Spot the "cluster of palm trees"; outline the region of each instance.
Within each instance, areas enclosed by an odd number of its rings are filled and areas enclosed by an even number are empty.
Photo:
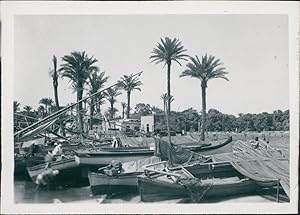
[[[83,131],[83,114],[84,114],[82,101],[84,92],[86,85],[88,86],[88,90],[87,94],[91,96],[89,100],[85,100],[84,103],[88,102],[90,109],[90,126],[92,129],[93,123],[92,119],[95,113],[100,113],[101,109],[101,105],[105,104],[105,98],[110,104],[108,111],[110,118],[114,118],[117,111],[115,107],[116,97],[120,95],[123,89],[127,94],[127,103],[122,105],[123,109],[127,108],[126,113],[127,118],[130,118],[130,98],[133,90],[141,90],[140,87],[142,84],[137,77],[124,75],[116,85],[109,88],[102,92],[109,77],[105,75],[105,72],[100,71],[99,67],[94,64],[99,61],[93,57],[89,57],[85,52],[71,52],[70,54],[62,57],[62,63],[58,69],[56,56],[53,56],[52,63],[53,61],[53,68],[50,72],[53,81],[53,85],[56,110],[60,109],[58,95],[58,77],[68,78],[72,88],[76,91],[78,105],[77,107],[79,131]],[[45,105],[46,114],[50,112],[48,107],[52,107],[53,101],[52,99],[44,98],[39,102]]]
[[[120,95],[123,89],[127,95],[127,102],[122,102],[122,116],[124,119],[126,110],[126,117],[130,119],[130,111],[131,95],[134,90],[141,91],[142,82],[138,78],[131,75],[123,75],[119,81],[114,86],[102,91],[109,78],[104,72],[100,71],[99,67],[95,65],[98,61],[95,57],[90,57],[84,52],[72,52],[68,55],[62,56],[62,63],[58,69],[56,55],[52,58],[53,67],[50,72],[53,83],[55,107],[56,111],[60,109],[58,94],[58,83],[59,77],[68,78],[72,87],[76,92],[78,105],[77,110],[79,130],[83,132],[83,109],[82,100],[86,84],[88,87],[88,95],[96,95],[91,97],[88,102],[90,109],[90,127],[92,128],[93,124],[92,119],[95,113],[101,112],[101,105],[105,104],[105,99],[109,102],[110,106],[107,113],[111,119],[115,117],[117,110],[115,107],[116,97]],[[202,123],[201,132],[202,140],[204,140],[204,135],[206,124],[206,90],[208,81],[212,79],[219,78],[227,80],[225,68],[220,66],[223,64],[213,56],[205,54],[201,59],[198,56],[192,57],[186,54],[186,50],[179,39],[175,38],[171,39],[168,36],[158,42],[150,57],[151,62],[162,63],[167,66],[167,93],[160,96],[164,103],[164,110],[169,115],[171,111],[171,104],[174,98],[171,94],[171,68],[173,61],[182,66],[181,61],[188,61],[185,69],[180,75],[180,77],[190,77],[199,79],[201,83],[202,99]],[[40,100],[40,104],[45,105],[39,107],[39,111],[47,114],[51,113],[53,106],[53,100],[49,98],[44,98]],[[14,104],[14,110],[19,108],[19,103]],[[29,111],[33,108],[25,106],[26,110]]]
[[[153,50],[150,59],[157,64],[160,63],[164,63],[164,66],[167,65],[167,94],[162,96],[166,104],[164,106],[168,114],[170,114],[171,108],[172,97],[171,96],[171,85],[170,80],[171,68],[172,62],[175,62],[182,66],[180,62],[183,61],[188,61],[186,68],[180,75],[180,77],[190,77],[199,79],[201,83],[202,105],[202,112],[201,135],[201,140],[205,141],[206,117],[206,92],[207,84],[209,80],[219,78],[227,80],[229,79],[225,76],[229,73],[226,72],[224,67],[221,66],[222,64],[218,58],[217,60],[214,56],[205,54],[203,57],[199,58],[198,56],[192,57],[186,54],[185,54],[187,50],[184,48],[180,40],[176,38],[170,39],[169,37],[165,37],[160,39],[156,46]]]

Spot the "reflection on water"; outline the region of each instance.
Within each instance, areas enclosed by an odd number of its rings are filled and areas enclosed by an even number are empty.
[[[67,202],[87,200],[92,200],[98,198],[92,195],[90,191],[89,186],[77,188],[58,187],[52,190],[38,189],[36,185],[30,181],[19,180],[15,180],[14,184],[15,202],[18,203],[52,203]]]

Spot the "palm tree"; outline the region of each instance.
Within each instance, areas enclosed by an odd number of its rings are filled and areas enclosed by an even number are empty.
[[[114,105],[116,101],[116,97],[120,95],[121,93],[118,86],[113,87],[109,88],[104,92],[105,98],[109,101],[110,105],[109,114],[110,112],[110,118],[113,119],[115,114],[115,113],[114,109],[115,111]]]
[[[114,107],[113,108],[113,109],[110,107],[107,112],[107,114],[110,118],[111,116],[111,120],[113,118],[118,111],[118,109]]]
[[[96,101],[96,111],[97,113],[101,113],[101,105],[105,104],[105,97],[104,93],[100,93],[96,95],[98,96],[94,99],[96,99],[95,103]]]
[[[60,109],[58,95],[58,80],[59,74],[57,68],[57,59],[55,55],[54,54],[52,59],[53,65],[53,70],[50,71],[50,75],[51,75],[53,81],[54,95],[55,103],[56,107],[56,111],[58,111]],[[59,122],[60,126],[63,136],[65,136],[65,131],[63,121],[61,116]]]
[[[54,93],[54,97],[55,103],[57,110],[59,110],[59,106],[58,93],[58,79],[59,75],[57,69],[57,59],[55,55],[53,55],[53,60],[52,58],[53,66],[53,70],[50,71],[50,74],[52,78],[53,82]]]
[[[197,78],[201,81],[202,101],[202,113],[201,134],[201,140],[204,141],[205,139],[206,117],[206,93],[207,83],[209,80],[219,78],[224,79],[228,81],[228,79],[225,75],[229,73],[227,72],[226,72],[224,67],[219,67],[224,63],[221,63],[219,59],[215,59],[215,57],[210,55],[208,57],[206,53],[200,60],[196,54],[196,58],[190,57],[190,62],[186,65],[187,69],[183,71],[180,77],[183,77],[188,76],[193,78]]]
[[[70,55],[66,55],[61,59],[65,62],[61,65],[60,71],[63,73],[61,73],[62,77],[66,77],[69,78],[72,86],[77,92],[77,97],[78,107],[77,114],[78,112],[79,126],[80,132],[83,132],[83,125],[82,106],[82,102],[79,102],[82,98],[83,93],[84,89],[84,86],[89,76],[90,72],[97,68],[97,67],[92,64],[97,63],[97,59],[93,57],[88,57],[88,55],[84,52],[71,52],[71,54]]]
[[[40,105],[37,110],[40,114],[42,118],[44,117],[45,107],[41,105]]]
[[[47,115],[48,103],[48,98],[42,98],[39,102],[39,104],[41,104],[45,105],[45,108],[46,112],[45,112]]]
[[[123,90],[127,92],[127,113],[126,113],[128,120],[130,117],[130,99],[131,93],[133,90],[137,90],[141,91],[140,87],[138,87],[142,85],[142,83],[138,77],[133,77],[132,73],[130,76],[124,75],[123,78],[122,76],[120,81],[118,81],[118,86],[123,89]]]
[[[49,107],[53,104],[53,100],[50,98],[43,98],[38,102],[41,104],[45,105],[45,107],[46,113],[45,111],[46,114],[50,112],[49,109]]]
[[[164,112],[169,109],[167,107],[168,105],[168,94],[167,93],[163,93],[160,97],[163,101]],[[171,94],[170,96],[170,103],[171,103],[175,100],[173,96]]]
[[[14,113],[19,111],[20,109],[20,103],[17,101],[13,101],[13,109]]]
[[[90,94],[91,95],[97,92],[104,87],[104,85],[108,80],[109,76],[105,76],[105,72],[103,72],[99,73],[99,69],[97,68],[95,68],[91,73],[89,76]],[[98,93],[96,96],[92,97],[91,96],[90,105],[90,128],[91,130],[93,125],[92,120],[93,116],[95,107],[96,104],[97,106],[97,98],[99,97]],[[101,95],[100,96],[101,98]],[[101,104],[101,101],[100,102]]]
[[[185,58],[189,56],[183,53],[186,51],[179,40],[180,39],[174,38],[173,40],[168,37],[165,37],[164,41],[162,38],[160,40],[161,42],[157,44],[156,48],[153,49],[152,54],[149,59],[154,59],[150,62],[156,62],[156,64],[163,62],[165,66],[166,64],[167,66],[167,91],[168,97],[169,99],[171,94],[170,85],[170,81],[171,65],[172,61],[176,62],[181,66],[180,62],[178,61],[187,59]],[[171,108],[171,100],[168,100],[168,107],[167,111],[169,115],[170,114]]]
[[[47,111],[50,115],[54,110],[56,108],[53,108],[53,104],[54,102],[51,98],[47,98],[47,103],[48,109]]]
[[[125,102],[123,102],[121,103],[122,109],[122,117],[124,120],[125,113],[125,109],[127,105]]]
[[[30,113],[32,109],[32,107],[27,105],[25,107],[24,105],[24,110],[28,113]]]

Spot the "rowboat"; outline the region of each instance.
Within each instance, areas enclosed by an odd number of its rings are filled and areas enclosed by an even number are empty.
[[[181,198],[188,198],[192,200],[192,202],[199,202],[207,198],[225,196],[255,192],[260,187],[256,182],[244,176],[234,169],[230,162],[215,162],[204,164],[198,164],[170,169],[168,169],[165,162],[161,162],[153,164],[146,165],[144,174],[139,176],[138,177],[138,181],[139,193],[142,201],[149,202]],[[160,170],[154,169],[158,166],[161,166]]]
[[[27,159],[24,155],[20,155],[16,154],[14,158],[14,176],[22,176],[26,178],[28,176],[27,173],[26,167],[31,166],[33,166],[44,163],[44,157],[37,156],[33,157],[28,157]]]
[[[104,194],[108,194],[122,192],[137,192],[138,190],[137,188],[138,182],[137,176],[143,174],[143,166],[151,163],[155,163],[161,160],[159,157],[154,156],[145,159],[134,161],[127,162],[122,164],[122,169],[120,173],[114,174],[109,174],[109,168],[106,167],[96,172],[89,172],[88,177],[91,191],[95,195]]]
[[[54,183],[62,184],[63,185],[68,184],[76,185],[87,184],[87,182],[82,176],[81,166],[79,166],[74,157],[70,158],[66,158],[59,161],[56,161],[50,162],[50,167],[54,170],[59,170],[59,174],[55,177],[55,181]],[[46,163],[45,163],[30,167],[27,167],[27,171],[29,175],[33,182],[35,182],[37,176],[44,171],[46,167]]]
[[[75,151],[76,155],[75,157],[77,164],[88,165],[104,166],[109,164],[113,160],[117,160],[123,163],[130,161],[140,160],[143,159],[148,158],[154,155],[155,147],[122,147],[118,148],[106,147],[96,147],[98,148],[80,149]],[[232,136],[224,141],[217,141],[207,144],[180,144],[181,147],[196,152],[206,155],[217,154],[219,153],[230,152],[232,151]]]

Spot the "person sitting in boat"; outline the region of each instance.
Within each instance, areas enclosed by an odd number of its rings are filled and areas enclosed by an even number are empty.
[[[122,167],[122,163],[120,161],[116,160],[112,160],[108,166],[104,168],[104,174],[111,176],[113,176],[117,175],[121,173],[123,169]],[[101,167],[100,169],[102,169]]]
[[[59,156],[62,155],[62,147],[61,149],[62,145],[60,144],[55,143],[54,146],[55,144],[55,148],[54,148],[52,153],[54,157],[55,156]]]
[[[54,155],[53,157],[52,151],[48,151],[46,155],[44,160],[46,164],[47,163],[52,162],[54,159]]]
[[[56,176],[59,174],[59,170],[53,170],[50,165],[51,164],[47,163],[45,168],[37,177],[35,181],[35,183],[39,186],[45,186],[49,185],[49,184],[54,178]]]
[[[112,138],[112,146],[113,148],[117,148],[120,147],[120,143],[116,137],[114,135]]]

